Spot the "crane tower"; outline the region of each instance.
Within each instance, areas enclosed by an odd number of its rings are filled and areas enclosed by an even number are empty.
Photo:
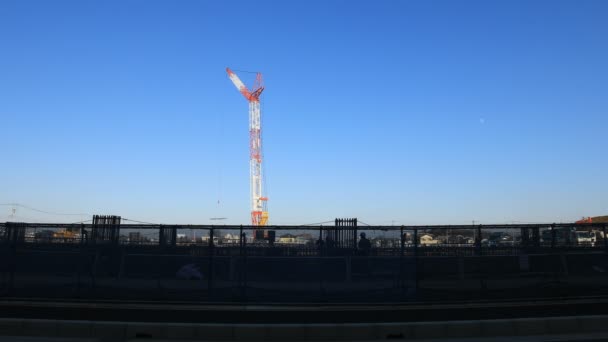
[[[249,103],[249,119],[250,151],[250,179],[251,213],[251,221],[253,226],[265,226],[268,220],[267,199],[263,194],[262,179],[262,163],[263,159],[262,152],[261,123],[260,96],[264,89],[262,82],[262,77],[261,73],[257,73],[255,83],[251,91],[250,91],[233,71],[226,67],[227,74],[234,85]]]

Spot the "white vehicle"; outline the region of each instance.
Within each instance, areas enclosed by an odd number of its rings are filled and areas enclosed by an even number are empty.
[[[594,232],[586,231],[577,231],[576,234],[576,241],[577,245],[594,247],[596,242],[596,236]]]

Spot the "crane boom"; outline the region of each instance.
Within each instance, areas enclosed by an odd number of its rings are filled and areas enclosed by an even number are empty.
[[[228,68],[226,68],[226,72],[227,72],[230,79],[237,89],[248,101],[251,101],[251,94],[247,88],[237,75]]]
[[[262,85],[262,78],[260,73],[257,73],[256,82],[253,91],[250,91],[233,71],[226,67],[226,71],[231,81],[239,91],[247,100],[249,104],[249,124],[250,146],[250,177],[251,221],[253,226],[265,226],[268,222],[267,199],[263,194],[262,179],[262,148],[261,125],[261,114],[259,98],[264,89]]]

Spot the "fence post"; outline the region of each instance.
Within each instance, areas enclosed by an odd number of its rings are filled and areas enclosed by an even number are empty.
[[[159,225],[159,245],[162,248],[164,248],[165,242],[165,238],[163,224]]]
[[[7,222],[5,226],[5,243],[8,245],[10,257],[9,266],[9,277],[7,287],[7,292],[10,296],[12,294],[14,287],[14,281],[16,269],[17,248],[16,243],[13,239],[15,235],[14,228],[17,224],[11,222]]]
[[[246,260],[246,235],[243,231],[243,227],[244,226],[240,225],[240,249],[239,256],[240,254],[239,260],[240,258],[239,267],[239,280],[238,285],[240,289],[241,297],[241,301],[245,302],[247,301],[246,286],[247,273]]]
[[[157,275],[156,273],[157,279],[157,288],[159,292],[159,296],[163,296],[162,289],[162,269],[165,265],[165,262],[166,258],[163,258],[159,265],[157,265]],[[165,232],[162,224],[159,225],[158,236],[158,246],[159,250],[163,250],[162,254],[163,252],[164,254],[165,242]]]
[[[243,254],[243,239],[244,241],[243,234],[243,227],[244,226],[240,225],[239,234],[239,254],[242,258]]]
[[[400,229],[400,263],[399,261],[400,269],[400,284],[402,295],[403,298],[405,294],[404,273],[404,267],[403,263],[404,259],[404,252],[405,242],[404,229],[403,224]]]
[[[481,239],[482,241],[482,226],[481,224],[477,226],[478,240],[478,256],[477,260],[479,269],[480,293],[480,297],[485,297],[487,290],[487,283],[489,268],[483,257]]]
[[[533,228],[533,246],[536,248],[540,248],[540,227],[537,226]]]
[[[404,228],[405,227],[401,226],[400,231],[400,256],[404,256],[405,243]]]
[[[80,243],[78,247],[79,255],[77,262],[77,279],[76,290],[78,298],[80,296],[81,288],[81,274],[85,268],[85,260],[87,259],[84,246],[85,246],[85,227],[84,223],[80,223]]]
[[[418,254],[418,228],[414,228],[413,251],[414,256],[417,258]]]
[[[7,291],[11,294],[14,288],[15,279],[15,275],[17,271],[17,251],[19,246],[25,243],[25,235],[27,224],[23,223],[7,222],[5,226],[5,243],[7,243],[10,252],[9,271],[9,282]]]
[[[415,288],[416,294],[418,293],[419,283],[418,261],[418,228],[414,228],[413,250],[414,258],[414,266],[415,272],[414,270],[415,282]]]
[[[213,265],[214,259],[213,261],[214,251],[214,228],[212,225],[209,232],[208,255],[208,266],[209,264],[208,271],[208,299],[211,299],[211,297],[213,286],[213,277],[214,269]]]
[[[355,220],[355,224],[353,228],[354,236],[353,242],[354,246],[353,247],[356,252],[358,248],[358,247],[357,241],[358,233],[356,221]]]
[[[81,223],[80,232],[80,244],[83,245],[84,243],[85,228],[84,223]]]
[[[481,256],[482,252],[482,243],[481,245],[482,237],[482,233],[481,229],[482,227],[480,224],[477,228],[476,235],[475,243],[476,253],[479,256]]]
[[[321,301],[325,300],[324,287],[323,281],[324,279],[323,273],[324,271],[323,259],[322,258],[324,249],[323,246],[324,243],[322,234],[323,230],[322,224],[319,228],[319,237],[318,244],[319,254],[317,258],[318,262],[319,262],[318,269],[319,291],[319,300]],[[338,220],[335,221],[338,222]]]
[[[173,247],[173,248],[177,246],[177,227],[175,226],[173,226],[169,229],[171,229],[171,247]]]
[[[316,243],[318,251],[318,256],[322,256],[323,252],[323,245],[324,243],[322,234],[323,230],[323,228],[321,224],[319,227],[319,237]]]
[[[243,227],[244,226],[240,225],[239,232],[239,261],[238,266],[239,270],[238,277],[238,285],[242,293],[242,289],[244,266],[243,258],[244,254],[244,243],[245,237],[243,231]]]
[[[556,235],[555,224],[554,222],[551,226],[551,249],[554,249],[556,240]]]
[[[606,236],[606,228],[607,224],[605,222],[602,229],[603,231],[603,237],[604,249],[607,250],[608,250],[608,240]]]
[[[522,248],[522,247],[526,249],[528,248],[530,244],[529,242],[530,240],[529,227],[524,227],[520,228],[521,241],[520,248]]]

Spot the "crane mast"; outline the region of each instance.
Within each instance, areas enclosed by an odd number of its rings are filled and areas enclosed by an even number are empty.
[[[228,68],[225,69],[231,81],[239,91],[247,100],[249,104],[250,166],[250,178],[251,222],[252,226],[265,226],[268,220],[267,199],[263,194],[263,190],[262,183],[263,179],[262,174],[262,164],[263,160],[262,149],[261,124],[260,96],[264,89],[262,82],[262,78],[261,73],[257,73],[256,80],[252,92],[248,89],[235,73]]]

